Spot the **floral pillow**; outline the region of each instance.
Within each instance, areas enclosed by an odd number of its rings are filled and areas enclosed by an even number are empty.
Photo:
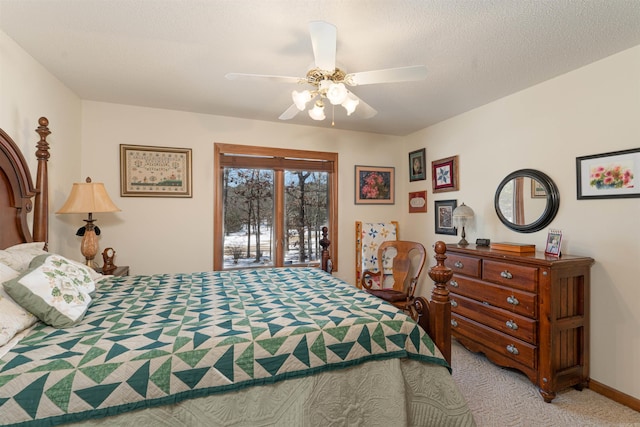
[[[32,314],[16,303],[4,290],[2,283],[17,277],[20,273],[0,262],[0,347],[9,341],[19,332],[31,326],[36,323],[38,319]]]
[[[44,242],[33,242],[31,243],[24,243],[12,246],[4,250],[0,250],[0,262],[10,267],[19,272],[23,272],[28,269],[31,262],[36,256],[46,254],[48,253],[43,250],[44,246]]]
[[[72,326],[81,321],[92,300],[91,296],[95,291],[95,284],[91,277],[87,267],[55,254],[46,254],[34,257],[29,269],[18,276],[4,283],[4,287],[7,293],[19,304],[44,322],[56,328],[63,328]]]

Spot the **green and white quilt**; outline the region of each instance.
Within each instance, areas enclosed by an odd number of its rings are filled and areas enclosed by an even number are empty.
[[[310,268],[283,268],[166,275],[114,277],[100,283],[93,303],[80,324],[67,329],[56,329],[40,323],[15,347],[0,359],[0,424],[50,425],[118,414],[136,409],[173,403],[186,399],[259,385],[385,358],[408,358],[448,366],[429,337],[412,319],[388,304],[318,269]]]

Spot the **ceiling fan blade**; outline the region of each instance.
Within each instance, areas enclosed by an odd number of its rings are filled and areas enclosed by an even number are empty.
[[[345,83],[354,86],[372,84],[397,82],[421,80],[426,78],[427,70],[424,65],[419,65],[417,66],[412,66],[379,70],[347,74],[345,78]]]
[[[224,76],[229,80],[269,80],[277,82],[288,83],[305,83],[307,79],[296,77],[285,76],[265,75],[254,74],[234,73],[229,73]]]
[[[333,72],[335,69],[336,54],[337,34],[337,30],[335,26],[329,23],[322,21],[313,21],[309,23],[309,27],[314,55],[316,67],[321,70]]]
[[[367,119],[371,118],[378,114],[376,110],[368,104],[351,92],[350,92],[353,97],[357,98],[359,102],[355,110],[355,114],[362,118]]]
[[[300,111],[297,107],[295,103],[282,113],[279,117],[280,120],[289,120],[296,116],[299,111]]]

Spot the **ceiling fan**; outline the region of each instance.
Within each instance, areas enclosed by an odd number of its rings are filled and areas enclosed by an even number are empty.
[[[359,98],[346,87],[373,84],[421,80],[426,78],[426,67],[422,65],[353,73],[347,73],[341,69],[336,67],[337,28],[332,24],[322,21],[311,21],[309,27],[315,62],[315,67],[308,71],[305,77],[295,77],[237,73],[228,73],[225,77],[230,80],[251,79],[268,80],[287,83],[308,84],[313,88],[300,91],[292,91],[293,104],[278,117],[282,120],[289,120],[296,116],[298,112],[305,110],[312,100],[313,107],[308,110],[309,116],[315,120],[325,120],[324,107],[326,103],[334,106],[339,105],[345,108],[348,116],[354,112],[362,118],[370,118],[376,115],[377,111]]]

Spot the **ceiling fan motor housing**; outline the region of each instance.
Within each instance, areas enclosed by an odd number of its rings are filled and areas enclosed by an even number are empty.
[[[332,71],[321,70],[320,68],[315,68],[307,72],[306,79],[308,83],[318,87],[323,80],[329,80],[336,83],[343,82],[346,76],[345,72],[338,68]]]

